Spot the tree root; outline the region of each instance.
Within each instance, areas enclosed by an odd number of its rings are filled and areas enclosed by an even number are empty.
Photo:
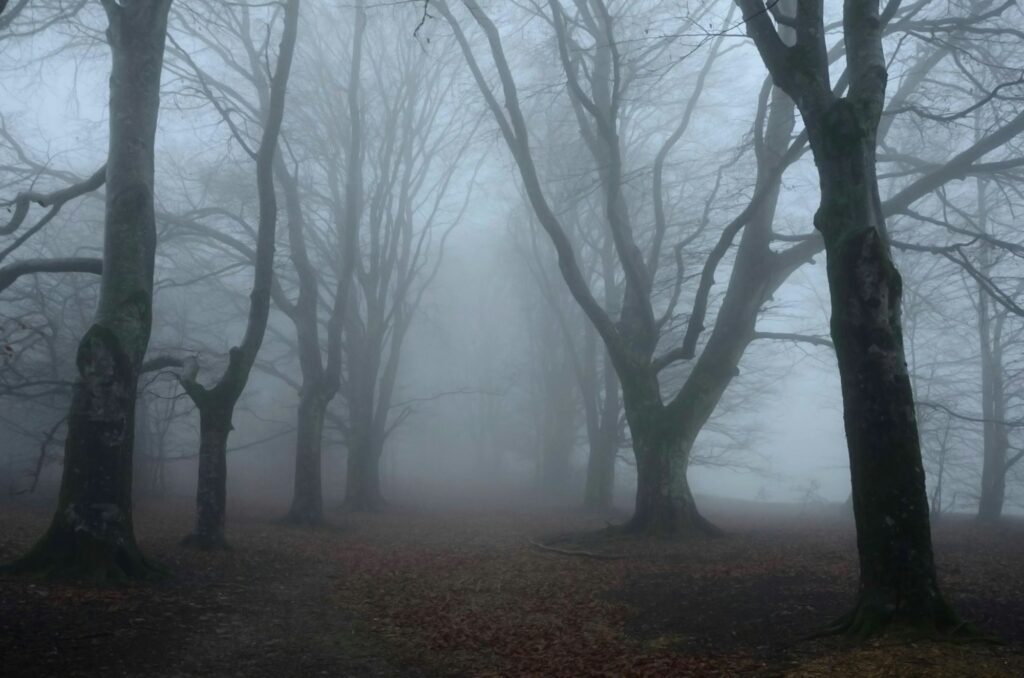
[[[81,533],[73,533],[59,527],[51,527],[29,552],[19,559],[0,568],[0,573],[11,575],[21,575],[59,581],[73,581],[97,585],[114,585],[137,581],[158,579],[166,576],[166,571],[144,557],[132,538],[105,540],[91,539]]]
[[[531,539],[529,543],[536,548],[561,555],[583,557],[600,560],[620,560],[626,557],[622,555],[610,554],[604,554],[580,550],[562,549],[544,544]]]
[[[806,636],[804,640],[814,640],[834,636],[841,636],[860,642],[882,636],[903,638],[910,640],[934,640],[948,642],[977,642],[1001,644],[1001,640],[983,633],[971,624],[960,619],[948,604],[941,600],[929,609],[912,611],[893,605],[885,605],[877,601],[859,600],[853,609],[832,622]]]

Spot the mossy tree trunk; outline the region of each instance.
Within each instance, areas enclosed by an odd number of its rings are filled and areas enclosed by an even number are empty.
[[[57,509],[47,532],[28,554],[14,564],[13,570],[104,581],[146,576],[152,571],[135,544],[132,519],[132,468],[137,380],[151,331],[152,293],[156,237],[154,207],[154,145],[160,99],[160,83],[170,0],[116,2],[103,1],[109,22],[107,36],[112,56],[110,84],[110,127],[102,281],[96,319],[80,342],[76,358],[78,373],[70,408],[63,476]]]

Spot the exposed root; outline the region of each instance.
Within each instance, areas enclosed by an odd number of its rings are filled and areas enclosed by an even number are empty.
[[[971,624],[960,619],[948,604],[943,600],[925,610],[912,610],[862,597],[851,611],[808,635],[805,640],[813,640],[833,636],[841,636],[860,642],[873,638],[884,636],[918,640],[935,640],[949,642],[971,642],[1002,643],[999,639],[984,634]]]
[[[94,539],[83,533],[71,533],[58,527],[51,527],[29,552],[19,559],[0,568],[0,572],[11,575],[21,575],[49,580],[73,581],[97,585],[115,585],[136,581],[157,579],[167,575],[164,570],[144,557],[131,538],[104,540]]]
[[[531,539],[529,542],[532,546],[542,550],[562,555],[571,556],[583,557],[600,560],[620,560],[626,557],[622,555],[594,553],[590,551],[562,549],[544,544]]]

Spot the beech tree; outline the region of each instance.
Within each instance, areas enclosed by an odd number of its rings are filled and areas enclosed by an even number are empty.
[[[776,85],[798,104],[818,171],[822,200],[813,223],[824,239],[832,304],[831,332],[841,378],[860,560],[860,586],[855,610],[837,622],[832,630],[867,636],[897,625],[951,632],[962,627],[939,590],[933,558],[928,507],[913,396],[905,359],[900,316],[901,280],[891,256],[876,173],[877,132],[886,101],[887,67],[882,45],[883,31],[887,18],[880,13],[878,0],[845,0],[842,23],[846,57],[847,95],[836,95],[831,82],[822,2],[799,2],[793,15],[757,0],[738,0],[748,31]],[[793,28],[796,40],[785,42],[772,19],[780,25]]]
[[[462,218],[471,197],[476,171],[467,168],[468,185],[463,195],[454,194],[453,183],[469,151],[480,117],[457,105],[453,97],[458,78],[448,59],[424,59],[419,45],[409,40],[394,48],[378,37],[389,29],[382,16],[369,24],[365,72],[361,75],[354,60],[348,88],[349,97],[366,87],[366,97],[349,101],[350,141],[347,156],[344,209],[353,211],[346,219],[353,224],[359,219],[359,238],[353,256],[351,293],[343,313],[341,394],[344,407],[339,419],[348,454],[344,506],[351,510],[377,510],[383,506],[379,466],[389,437],[413,411],[399,405],[400,369],[410,327],[442,262],[447,239]],[[342,212],[339,190],[332,194],[333,211]],[[369,80],[359,85],[359,76]]]
[[[274,171],[279,135],[284,117],[286,92],[298,32],[299,0],[288,0],[284,6],[280,47],[270,84],[262,131],[258,147],[250,151],[247,140],[236,127],[231,126],[235,140],[243,146],[255,162],[259,206],[252,290],[245,333],[240,344],[230,349],[226,369],[211,386],[198,382],[199,361],[191,358],[184,366],[180,382],[195,404],[200,416],[200,440],[196,524],[193,532],[185,538],[184,543],[206,549],[226,547],[225,529],[227,466],[227,445],[235,407],[244,390],[264,337],[269,316],[274,275],[274,258],[278,210]],[[244,6],[239,11],[247,13],[249,8]]]
[[[49,529],[31,551],[14,565],[14,569],[103,580],[142,577],[153,571],[136,546],[132,520],[132,461],[137,381],[150,336],[156,234],[154,208],[154,144],[160,100],[160,82],[170,0],[118,2],[102,0],[109,21],[107,37],[111,52],[109,155],[105,170],[106,202],[102,280],[95,320],[80,342],[76,359],[79,374],[70,408],[60,499]]]
[[[636,510],[627,530],[645,533],[715,532],[715,528],[699,514],[686,479],[686,466],[699,426],[694,427],[680,415],[697,395],[684,387],[667,403],[663,401],[658,374],[689,354],[679,351],[656,352],[662,331],[673,317],[678,295],[672,294],[666,308],[655,310],[654,283],[662,258],[666,222],[659,220],[645,256],[634,231],[624,188],[624,171],[620,134],[622,99],[634,72],[625,68],[616,46],[613,17],[603,2],[577,3],[579,14],[571,24],[587,33],[591,50],[580,50],[570,34],[564,7],[552,1],[545,19],[555,31],[560,60],[582,136],[598,168],[604,204],[604,218],[614,244],[616,263],[624,276],[624,289],[616,321],[589,286],[568,233],[545,194],[530,147],[529,130],[497,27],[477,3],[469,1],[463,3],[484,33],[500,79],[505,106],[501,107],[478,63],[472,46],[446,2],[436,5],[451,26],[475,80],[517,164],[528,197],[540,223],[556,248],[561,273],[573,296],[602,339],[621,384],[624,407],[632,436],[638,475]],[[687,118],[665,143],[665,152],[654,161],[658,165],[687,128]],[[703,87],[703,77],[694,88],[694,105]],[[582,53],[589,60],[585,68],[579,61]],[[681,265],[675,279],[681,284]],[[713,50],[706,71],[715,59]]]

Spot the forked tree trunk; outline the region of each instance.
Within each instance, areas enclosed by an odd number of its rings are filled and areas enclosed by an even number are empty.
[[[324,423],[328,400],[315,391],[301,395],[297,416],[298,422],[295,475],[293,497],[287,520],[293,524],[319,525],[323,520],[322,481],[321,477],[322,463],[322,443]]]
[[[840,98],[823,117],[821,129],[812,131],[823,199],[814,223],[824,236],[832,306],[831,329],[841,378],[860,563],[860,582],[857,604],[853,612],[837,624],[843,630],[862,637],[874,633],[889,624],[945,630],[958,622],[939,591],[933,558],[928,505],[913,395],[905,358],[900,313],[902,286],[900,275],[892,262],[880,208],[874,158],[874,137],[850,102]]]
[[[152,571],[135,544],[132,519],[132,462],[138,372],[149,341],[151,325],[152,287],[156,239],[153,193],[154,148],[169,0],[147,2],[103,2],[110,22],[107,34],[112,56],[110,87],[110,136],[106,180],[107,191],[104,236],[104,265],[96,319],[79,344],[76,361],[79,372],[70,408],[63,476],[57,509],[47,532],[28,554],[14,564],[11,570],[102,581],[144,577]]]
[[[625,526],[627,533],[670,537],[702,534],[713,535],[719,531],[702,516],[698,510],[688,483],[687,470],[694,437],[682,426],[683,422],[662,404],[656,380],[652,378],[630,380],[619,374],[623,387],[623,400],[631,433],[637,473],[637,488],[634,514]]]
[[[227,468],[227,440],[231,431],[234,409],[246,386],[265,334],[268,321],[274,274],[274,258],[278,208],[274,178],[274,161],[278,148],[278,139],[284,115],[286,90],[296,43],[300,0],[287,0],[284,4],[283,27],[279,53],[271,81],[265,122],[259,148],[255,156],[259,214],[253,283],[245,333],[240,344],[230,349],[227,366],[215,386],[206,387],[197,382],[198,363],[193,361],[181,378],[182,385],[200,411],[200,457],[197,490],[197,512],[195,530],[183,539],[183,544],[206,549],[226,548],[225,532]]]

